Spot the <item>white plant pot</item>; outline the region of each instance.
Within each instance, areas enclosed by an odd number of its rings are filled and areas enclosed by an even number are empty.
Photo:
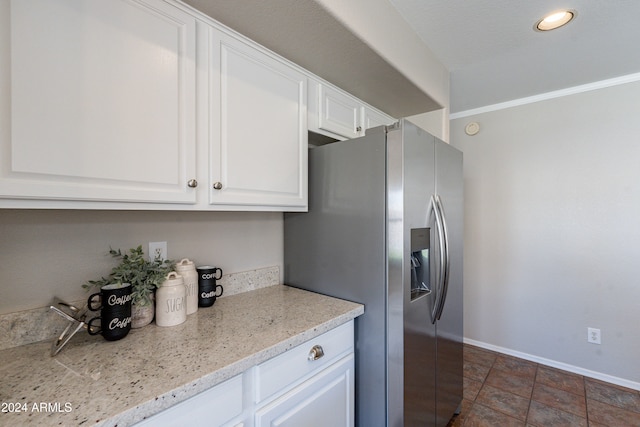
[[[132,317],[131,328],[140,328],[147,325],[151,323],[154,317],[155,311],[155,305],[152,300],[152,302],[145,306],[140,306],[136,304],[132,304]]]

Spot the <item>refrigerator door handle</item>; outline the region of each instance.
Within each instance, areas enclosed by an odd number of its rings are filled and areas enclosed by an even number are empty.
[[[441,199],[438,195],[435,195],[435,201],[438,212],[440,216],[440,221],[442,228],[442,233],[444,237],[444,241],[443,245],[445,249],[440,252],[444,254],[442,276],[442,282],[440,302],[437,311],[437,320],[441,318],[448,291],[450,265],[449,254],[449,246],[448,229],[446,223],[446,217]]]
[[[431,314],[432,323],[436,322],[442,303],[444,287],[444,283],[446,250],[446,244],[443,224],[438,205],[437,196],[433,195],[430,201],[430,211],[433,210],[438,239],[439,255],[437,258],[438,266],[434,289],[435,293],[435,302]]]

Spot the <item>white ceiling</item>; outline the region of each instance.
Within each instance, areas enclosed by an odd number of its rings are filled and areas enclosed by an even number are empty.
[[[537,0],[515,1],[509,0],[389,0],[414,30],[451,72],[451,113],[458,112],[607,79],[640,72],[640,1],[636,0]],[[577,16],[568,26],[546,33],[534,31],[533,26],[540,17],[561,7],[577,10]]]

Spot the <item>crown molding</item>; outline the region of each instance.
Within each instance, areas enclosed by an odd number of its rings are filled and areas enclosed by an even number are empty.
[[[509,101],[486,106],[450,114],[450,120],[462,118],[490,112],[497,111],[556,98],[582,93],[605,88],[640,81],[640,73],[636,73],[628,75],[563,89],[532,96]]]

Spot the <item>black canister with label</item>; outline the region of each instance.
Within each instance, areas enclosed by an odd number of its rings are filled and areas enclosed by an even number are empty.
[[[221,268],[210,266],[197,266],[198,278],[198,303],[199,307],[211,307],[215,302],[216,298],[222,296],[223,292],[223,288],[222,285],[216,284],[216,281],[221,279],[223,273]]]

